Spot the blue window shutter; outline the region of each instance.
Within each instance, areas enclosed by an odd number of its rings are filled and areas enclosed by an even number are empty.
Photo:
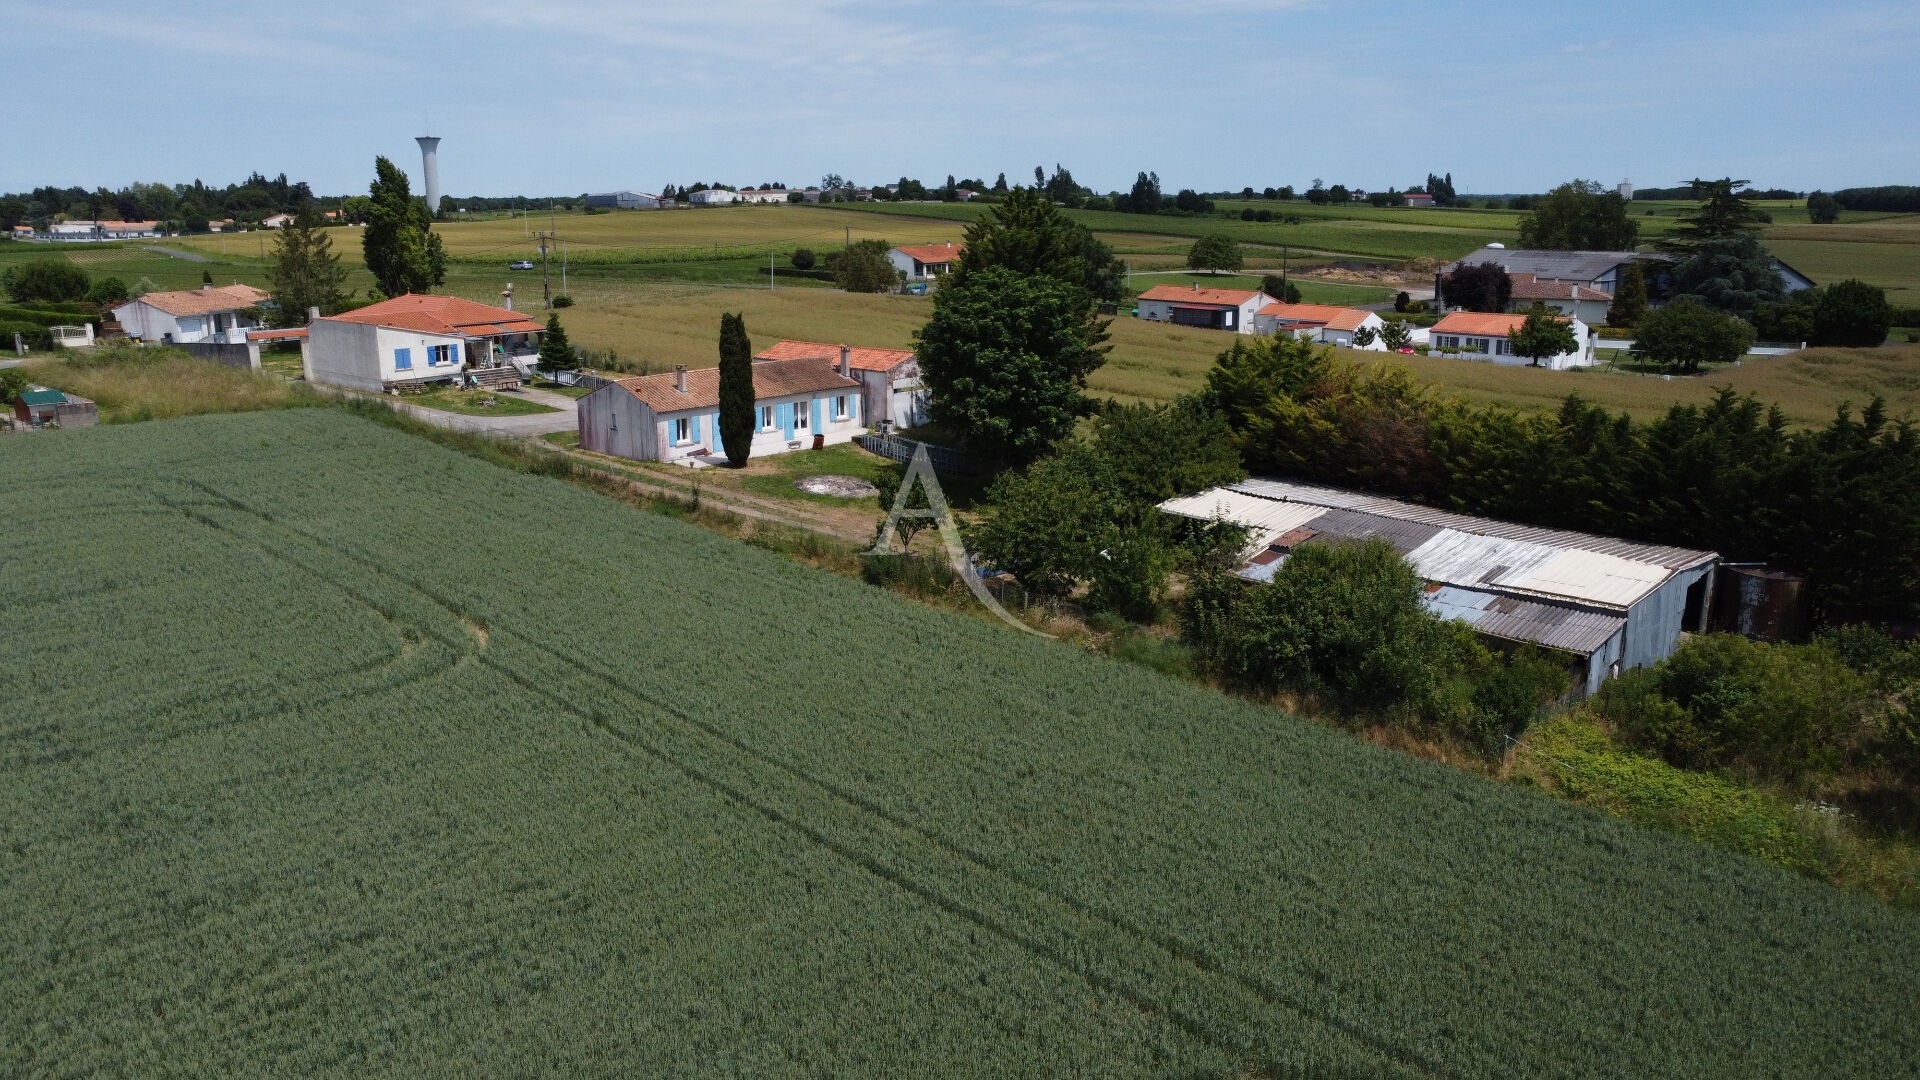
[[[697,443],[701,440],[702,436],[701,418],[698,416],[691,417],[690,430],[691,432],[690,437],[693,443]]]
[[[410,348],[397,348],[394,353],[395,365],[397,369],[411,369]]]
[[[791,441],[795,436],[794,419],[794,408],[792,403],[779,403],[776,407],[778,419],[783,429],[785,439]]]
[[[460,345],[457,343],[448,346],[448,356],[451,363],[458,364],[460,361]]]
[[[822,430],[822,411],[820,398],[816,397],[810,400],[811,420],[811,430],[817,434]]]

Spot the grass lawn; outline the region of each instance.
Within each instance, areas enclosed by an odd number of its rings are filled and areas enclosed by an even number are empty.
[[[474,416],[511,416],[558,412],[555,408],[506,392],[436,388],[422,393],[405,395],[402,399],[405,403],[438,410]]]
[[[543,380],[536,380],[527,385],[533,388],[577,399],[582,398],[593,392],[593,388],[585,386],[569,385],[556,383]]]

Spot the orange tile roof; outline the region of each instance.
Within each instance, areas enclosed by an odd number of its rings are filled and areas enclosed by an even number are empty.
[[[1373,313],[1364,310],[1330,305],[1304,304],[1271,304],[1259,310],[1258,314],[1293,322],[1322,324],[1333,330],[1351,331],[1361,326]]]
[[[221,312],[235,311],[256,305],[270,296],[267,292],[248,285],[146,293],[130,303],[142,302],[173,316],[190,316]]]
[[[1167,284],[1153,287],[1140,295],[1139,299],[1156,301],[1217,306],[1240,306],[1256,296],[1265,295],[1256,290],[1243,290],[1208,288]]]
[[[758,401],[830,390],[858,391],[861,383],[839,375],[831,363],[816,357],[797,358],[752,364],[755,397]],[[668,372],[622,379],[616,383],[656,413],[718,408],[718,367],[689,370],[686,374],[686,391],[677,389],[678,372]]]
[[[334,320],[361,323],[449,336],[485,337],[503,334],[544,331],[544,325],[527,314],[455,297],[410,293],[330,317]]]
[[[1514,272],[1509,274],[1512,287],[1511,298],[1528,300],[1563,299],[1610,302],[1613,298],[1612,294],[1572,282],[1553,280],[1541,281],[1535,272]]]
[[[964,251],[965,247],[950,242],[942,244],[911,246],[901,246],[893,248],[924,264],[935,265],[948,263],[958,259]]]
[[[1478,336],[1507,337],[1525,322],[1526,315],[1511,313],[1504,314],[1455,311],[1446,315],[1432,327],[1430,333],[1460,334]]]
[[[768,361],[807,358],[824,358],[837,365],[841,347],[822,343],[788,340],[783,340],[755,355],[756,361]],[[850,347],[848,351],[849,366],[854,369],[882,372],[890,371],[915,357],[912,350],[888,349],[865,347]]]

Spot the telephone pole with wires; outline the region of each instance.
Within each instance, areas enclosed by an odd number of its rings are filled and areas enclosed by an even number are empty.
[[[545,308],[552,309],[552,298],[548,258],[549,242],[555,235],[552,231],[538,231],[537,235],[540,243],[541,265],[543,281],[543,293]]]

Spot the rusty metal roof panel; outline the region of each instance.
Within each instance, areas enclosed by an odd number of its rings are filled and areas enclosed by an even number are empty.
[[[1425,596],[1425,605],[1437,615],[1469,624],[1478,632],[1500,639],[1533,644],[1583,656],[1591,655],[1624,629],[1625,617],[1568,605],[1501,595],[1493,592],[1443,585]]]

